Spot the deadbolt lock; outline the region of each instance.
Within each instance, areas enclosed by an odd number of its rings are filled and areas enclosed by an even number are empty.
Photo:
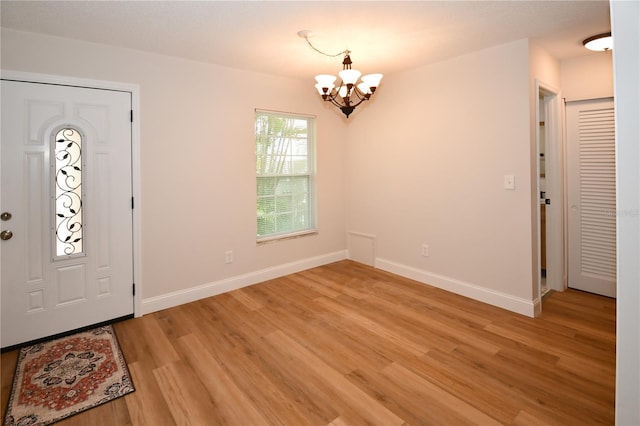
[[[0,220],[5,221],[7,221],[11,219],[12,217],[11,213],[7,212],[4,212],[0,214]]]

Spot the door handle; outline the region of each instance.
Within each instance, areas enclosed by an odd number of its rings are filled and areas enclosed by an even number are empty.
[[[13,231],[5,231],[7,230],[0,232],[0,240],[7,240],[11,239],[13,235],[12,232]]]
[[[4,212],[0,214],[0,220],[5,221],[6,221],[10,220],[12,216],[11,213],[7,212]]]

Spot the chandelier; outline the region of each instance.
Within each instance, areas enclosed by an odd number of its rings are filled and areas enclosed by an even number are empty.
[[[341,110],[347,118],[354,110],[358,106],[363,102],[370,99],[378,87],[383,75],[378,73],[361,76],[361,72],[352,68],[352,63],[349,49],[334,55],[330,55],[323,52],[314,47],[308,39],[310,32],[306,30],[298,31],[299,36],[305,39],[312,49],[326,56],[333,57],[344,55],[343,63],[343,69],[338,73],[338,77],[326,74],[317,75],[315,78],[317,82],[315,86],[324,101],[330,102]],[[335,84],[339,77],[339,84]]]

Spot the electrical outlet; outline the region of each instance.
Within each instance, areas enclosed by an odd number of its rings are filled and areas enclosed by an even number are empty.
[[[231,250],[229,250],[225,252],[225,263],[228,264],[232,263],[233,261],[233,251]]]
[[[425,257],[428,257],[429,255],[429,246],[426,244],[422,244],[421,249],[421,255]]]

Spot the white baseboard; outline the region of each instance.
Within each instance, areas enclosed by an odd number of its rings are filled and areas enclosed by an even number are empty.
[[[304,270],[343,260],[347,258],[347,250],[342,250],[336,252],[288,263],[233,277],[162,295],[144,299],[142,301],[142,315],[147,314],[198,300],[227,292],[244,287]]]
[[[457,294],[514,312],[531,317],[535,316],[537,308],[535,302],[492,290],[470,283],[404,265],[380,258],[376,258],[375,267],[426,284]]]

